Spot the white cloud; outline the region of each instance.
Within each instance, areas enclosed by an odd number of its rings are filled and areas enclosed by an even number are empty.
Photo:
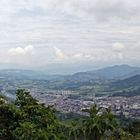
[[[116,42],[117,43],[113,43],[112,46],[113,50],[116,51],[120,51],[124,49],[125,47],[122,43]]]
[[[32,45],[29,45],[23,48],[21,47],[12,48],[8,50],[8,53],[11,55],[24,55],[32,53],[34,48]]]
[[[61,49],[57,48],[58,47],[53,47],[55,51],[55,54],[58,60],[59,58],[61,60],[62,58],[62,60],[66,58],[66,56]]]

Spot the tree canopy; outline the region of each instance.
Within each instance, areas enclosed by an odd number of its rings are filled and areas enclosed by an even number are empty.
[[[51,106],[46,106],[43,104],[41,104],[35,99],[25,90],[21,89],[16,91],[16,100],[13,102],[7,102],[1,95],[0,100],[0,139],[3,140],[126,140],[133,139],[140,140],[140,122],[134,122],[129,125],[127,129],[119,127],[117,122],[115,118],[111,112],[111,108],[99,108],[95,105],[89,109],[82,110],[87,112],[87,116],[83,119],[73,120],[69,123],[62,121],[57,117],[55,109]]]

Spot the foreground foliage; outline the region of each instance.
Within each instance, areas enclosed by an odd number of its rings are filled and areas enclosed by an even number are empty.
[[[103,108],[98,108],[94,106],[89,109],[82,110],[87,113],[87,117],[83,119],[77,120],[72,120],[71,123],[65,123],[61,121],[57,118],[55,114],[55,110],[50,106],[47,107],[43,104],[39,104],[38,101],[33,98],[27,91],[23,90],[17,90],[16,96],[16,100],[12,103],[7,102],[3,97],[0,97],[0,140],[140,140],[140,123],[136,121],[130,124],[127,128],[123,128],[119,127],[116,120],[112,114],[110,108],[107,109]]]

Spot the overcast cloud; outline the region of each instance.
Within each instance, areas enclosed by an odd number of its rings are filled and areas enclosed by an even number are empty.
[[[124,63],[136,65],[140,66],[140,40],[139,42],[140,34],[140,0],[52,0],[1,0],[0,5],[0,63],[11,63],[18,64],[29,67],[36,67],[45,65],[53,63],[75,63],[89,62],[89,61],[95,65],[100,62],[103,64],[120,64]]]

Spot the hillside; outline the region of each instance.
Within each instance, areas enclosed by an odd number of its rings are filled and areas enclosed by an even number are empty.
[[[139,86],[140,88],[140,75],[136,75],[134,76],[133,76],[129,78],[123,80],[119,80],[115,82],[114,82],[110,85],[113,86],[115,88],[124,88],[137,87]]]
[[[7,82],[12,84],[13,80],[14,81],[18,84],[20,79],[20,83],[22,84],[22,81],[29,80],[33,81],[31,86],[35,84],[36,85],[43,83],[44,86],[51,89],[69,89],[71,90],[76,89],[80,89],[81,87],[90,86],[92,89],[92,87],[97,85],[100,89],[106,90],[106,88],[104,89],[104,86],[109,86],[117,89],[118,88],[122,89],[127,88],[130,86],[134,86],[135,87],[139,85],[139,76],[135,76],[138,75],[140,72],[140,68],[138,67],[134,67],[126,65],[114,65],[116,66],[108,67],[94,71],[79,72],[71,75],[49,75],[45,72],[36,71],[30,70],[8,69],[4,70],[0,70],[0,75],[1,81],[2,81],[6,82],[2,84],[8,83]],[[28,84],[31,82],[27,82]],[[27,85],[26,83],[23,84]],[[132,79],[130,78],[133,77]],[[109,90],[108,88],[107,91]]]
[[[133,76],[139,73],[140,73],[140,68],[138,67],[134,67],[127,65],[113,65],[115,66],[108,67],[94,71],[90,71],[91,74],[94,74],[99,75],[108,79],[120,79]]]
[[[102,85],[107,83],[108,84],[113,81],[116,81],[126,79],[127,82],[127,78],[132,77],[140,73],[140,68],[138,67],[134,67],[126,65],[114,65],[116,66],[108,67],[94,71],[79,72],[72,75],[67,75],[59,77],[58,76],[55,80],[51,80],[50,84],[52,84],[56,85],[57,88],[63,88],[68,89],[79,88],[81,86],[93,85],[98,84]],[[115,83],[114,84],[115,86]],[[127,86],[127,83],[126,84]]]

